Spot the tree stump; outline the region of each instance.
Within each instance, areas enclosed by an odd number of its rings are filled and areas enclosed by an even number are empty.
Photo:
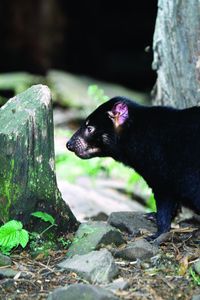
[[[42,211],[49,213],[55,217],[59,232],[73,231],[78,225],[76,219],[68,206],[63,200],[57,186],[55,171],[54,136],[53,131],[53,116],[50,91],[47,86],[41,85],[35,85],[24,92],[9,100],[0,110],[0,143],[1,147],[0,156],[0,221],[3,222],[13,219],[21,220],[24,225],[30,225],[31,212]]]
[[[158,0],[158,11],[155,29],[153,45],[154,54],[153,69],[157,71],[158,78],[153,93],[155,104],[176,106],[174,107],[183,108],[196,105],[200,105],[200,37],[200,0],[194,0],[188,1],[178,0],[174,1],[168,0]]]

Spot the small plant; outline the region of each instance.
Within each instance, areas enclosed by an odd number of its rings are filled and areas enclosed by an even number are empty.
[[[71,240],[67,239],[63,238],[65,237],[61,237],[58,239],[58,243],[59,241],[60,243],[64,249],[68,249],[72,242]]]
[[[33,237],[39,237],[39,238],[46,232],[51,228],[54,226],[57,226],[57,224],[55,224],[55,219],[49,214],[44,212],[38,211],[31,214],[31,215],[40,219],[45,222],[48,222],[52,224],[46,228],[40,233],[35,233],[37,232],[31,233],[35,236]]]
[[[43,221],[45,222],[49,222],[51,225],[44,229],[41,233],[33,232],[31,233],[24,229],[23,230],[23,225],[20,221],[14,220],[12,220],[6,223],[0,227],[0,251],[4,254],[9,255],[11,250],[20,246],[24,249],[31,239],[32,247],[34,243],[34,248],[42,241],[41,236],[47,231],[54,226],[58,226],[55,223],[55,219],[49,214],[39,211],[38,211],[31,214],[33,216],[39,218]]]
[[[196,285],[200,285],[200,275],[199,275],[194,271],[192,267],[189,269],[189,271],[191,276],[193,280]]]
[[[52,240],[48,240],[48,241],[42,237],[44,234],[45,233],[51,229],[53,227],[58,225],[55,223],[55,219],[49,214],[44,212],[38,211],[31,214],[33,216],[40,219],[45,222],[49,222],[51,225],[46,228],[41,232],[40,233],[36,232],[34,232],[30,233],[30,248],[32,252],[33,255],[36,256],[40,254],[44,254],[42,255],[47,256],[49,255],[49,250],[53,248],[55,245],[55,244]]]
[[[104,90],[98,87],[98,85],[90,85],[88,88],[88,94],[96,103],[98,105],[109,100],[109,97],[108,96],[104,94]]]
[[[20,221],[12,220],[11,220],[0,227],[0,251],[4,254],[10,254],[10,252],[13,248],[17,248],[19,245],[23,247],[21,248],[25,248],[29,240],[29,234],[27,230],[23,229],[23,226],[21,222]]]

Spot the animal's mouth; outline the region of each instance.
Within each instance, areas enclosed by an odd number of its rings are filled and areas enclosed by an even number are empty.
[[[101,152],[101,150],[99,147],[88,145],[84,139],[80,138],[77,138],[74,142],[74,138],[72,137],[67,143],[66,145],[69,151],[71,151],[75,153],[79,158],[84,159],[88,159],[97,156],[99,156]]]
[[[90,147],[92,148],[82,149],[75,149],[74,153],[80,158],[83,159],[88,159],[96,156],[100,154],[100,148],[96,147]]]

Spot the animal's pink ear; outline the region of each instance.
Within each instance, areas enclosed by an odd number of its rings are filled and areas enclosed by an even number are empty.
[[[128,116],[128,107],[126,103],[122,102],[119,102],[115,103],[111,111],[108,111],[108,114],[109,116],[112,120],[116,128],[121,125],[127,120]]]

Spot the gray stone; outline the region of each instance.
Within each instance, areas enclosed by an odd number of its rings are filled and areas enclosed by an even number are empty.
[[[79,221],[84,222],[86,219],[86,217],[90,218],[100,212],[105,212],[108,216],[113,212],[113,208],[116,211],[143,211],[144,213],[144,208],[137,202],[129,199],[127,195],[121,193],[118,189],[123,189],[126,184],[122,179],[114,180],[110,178],[104,179],[95,179],[95,186],[94,183],[94,179],[87,177],[82,174],[74,183],[68,182],[62,179],[62,174],[58,172],[58,186],[63,196],[66,200],[70,207],[73,207],[73,211]],[[63,138],[60,134],[58,139],[58,130],[56,136],[56,153],[60,154],[64,151],[67,152],[63,146],[66,142],[66,138]]]
[[[79,108],[84,108],[87,110],[89,106],[90,108],[94,106],[92,99],[88,96],[87,91],[87,87],[82,79],[79,78],[69,73],[64,72],[55,70],[50,70],[52,71],[49,71],[47,76],[47,80],[51,89],[53,92],[53,97],[56,101],[58,103],[62,105],[63,106],[67,106]]]
[[[196,295],[193,295],[191,299],[192,300],[200,300],[200,294]]]
[[[126,97],[134,99],[136,98],[139,102],[143,103],[147,103],[148,99],[147,95],[144,93],[139,93],[119,85],[114,84],[110,84],[92,79],[91,78],[81,77],[65,72],[57,70],[50,70],[47,75],[47,81],[48,85],[51,89],[53,94],[53,99],[54,99],[63,106],[71,107],[82,108],[84,113],[85,117],[99,104],[101,104],[104,99],[98,99],[95,97],[89,96],[87,91],[90,84],[91,86],[91,82],[97,84],[100,89],[102,89],[109,98],[122,94]]]
[[[200,275],[200,258],[199,260],[195,262],[193,267],[194,267],[195,272],[199,275]]]
[[[0,253],[0,266],[7,266],[11,265],[12,262],[10,257],[4,255]]]
[[[105,289],[100,287],[87,284],[73,284],[69,286],[55,289],[48,297],[48,300],[79,300],[77,299],[84,300],[118,300],[119,298],[115,296],[109,291]]]
[[[16,271],[10,268],[0,268],[0,278],[13,278],[17,273],[18,275],[18,271]]]
[[[6,73],[0,74],[0,90],[11,90],[16,94],[20,93],[24,91],[32,85],[41,83],[45,81],[44,77],[40,76],[33,75],[29,73],[23,72],[13,72],[9,73]]]
[[[1,280],[1,287],[5,290],[11,290],[15,284],[15,280],[12,278],[3,278],[5,279]]]
[[[115,252],[115,256],[118,257],[122,258],[126,260],[130,260],[141,259],[141,260],[145,259],[150,258],[158,253],[159,250],[157,246],[151,244],[145,240],[143,239],[139,239],[141,240],[138,240],[128,244],[128,246],[123,249],[117,250],[117,252]]]
[[[104,285],[105,288],[113,292],[117,291],[118,290],[126,290],[129,286],[129,285],[128,281],[124,280],[121,276],[120,278],[118,278],[112,282],[106,285]]]
[[[74,257],[67,259],[62,262],[58,264],[58,266],[65,269],[69,271],[72,271],[76,273],[81,277],[84,279],[89,281],[89,282],[102,284],[110,282],[118,273],[118,268],[114,261],[114,260],[111,254],[108,250],[104,249],[103,249],[99,251],[93,251],[87,254],[83,255],[75,255]]]
[[[106,223],[102,222],[91,222],[83,223],[79,226],[78,232],[77,230],[74,240],[69,249],[67,253],[67,257],[71,257],[76,254],[81,255],[86,254],[93,250],[98,250],[102,244],[103,245],[113,244],[117,246],[123,243],[124,243],[124,241],[121,234],[119,230]]]
[[[137,235],[140,231],[144,231],[144,230],[152,233],[156,232],[156,226],[153,221],[152,221],[148,219],[147,218],[144,213],[128,212],[114,212],[109,216],[108,223],[111,224],[111,225],[120,229],[128,232],[134,235]]]

